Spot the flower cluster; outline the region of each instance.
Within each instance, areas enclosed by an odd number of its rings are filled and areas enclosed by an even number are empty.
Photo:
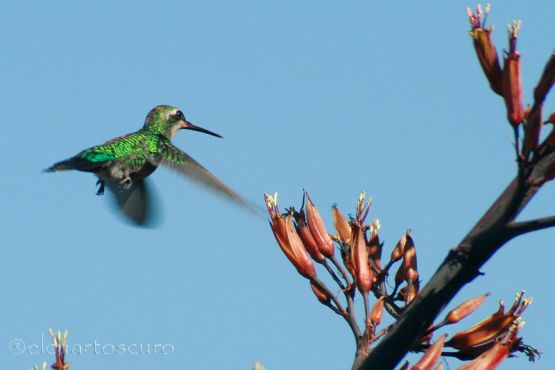
[[[305,190],[301,209],[297,211],[291,207],[281,214],[277,202],[277,195],[264,195],[270,218],[270,226],[280,248],[301,276],[309,280],[312,291],[320,303],[324,304],[346,320],[354,334],[358,351],[371,351],[371,347],[388,331],[391,325],[378,330],[383,318],[384,310],[395,320],[399,319],[405,310],[418,295],[420,284],[415,243],[410,230],[403,235],[393,248],[388,262],[382,266],[382,252],[384,244],[379,237],[380,221],[376,219],[367,224],[371,201],[367,199],[364,192],[359,196],[353,218],[347,219],[335,204],[331,209],[335,233],[329,234],[319,211]],[[525,352],[532,360],[539,352],[523,344],[517,334],[523,324],[520,316],[531,301],[523,292],[518,295],[512,307],[506,313],[502,302],[497,311],[469,329],[452,335],[449,339],[445,333],[432,343],[435,333],[440,329],[460,321],[475,311],[487,299],[488,293],[469,300],[449,312],[441,322],[428,328],[414,346],[413,351],[425,353],[411,369],[433,369],[440,356],[451,356],[469,362],[462,369],[473,369],[478,362],[483,369],[491,368],[514,352]],[[318,276],[317,269],[318,264],[338,286],[344,299],[336,295]],[[355,312],[357,293],[363,302],[365,318],[363,329],[359,326]],[[337,248],[341,257],[341,261],[334,255]],[[390,284],[388,279],[391,273],[394,283]],[[371,295],[375,300],[371,306]],[[408,363],[403,366],[408,369]]]
[[[55,333],[53,329],[49,329],[49,333],[53,342],[55,351],[55,363],[50,366],[54,370],[69,370],[70,365],[67,361],[66,363],[65,357],[67,350],[67,341],[68,333],[67,329],[62,335],[61,331],[56,332]],[[43,362],[40,369],[38,365],[34,365],[34,367],[30,370],[46,370],[47,366],[46,362]]]
[[[555,130],[551,131],[549,138],[540,144],[540,137],[542,125],[553,122],[553,113],[548,120],[543,121],[542,114],[543,103],[549,91],[555,82],[555,53],[552,54],[534,91],[534,104],[525,109],[523,101],[523,90],[521,76],[521,55],[516,48],[518,36],[521,29],[521,21],[513,21],[508,26],[508,49],[505,53],[503,60],[503,68],[501,68],[496,49],[491,37],[493,26],[485,26],[490,7],[488,3],[484,10],[479,4],[474,12],[468,7],[467,13],[471,27],[470,35],[473,39],[473,43],[479,62],[492,90],[504,99],[507,112],[507,119],[514,129],[518,162],[524,163],[553,152],[555,145]],[[524,142],[519,141],[520,131],[524,132]]]

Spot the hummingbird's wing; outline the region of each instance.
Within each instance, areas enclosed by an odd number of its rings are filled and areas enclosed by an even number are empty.
[[[201,185],[208,187],[211,190],[221,195],[253,213],[260,214],[259,210],[248,201],[239,195],[191,157],[187,154],[177,148],[168,140],[162,140],[159,145],[159,158],[156,164],[163,166],[176,171],[182,174]]]
[[[153,202],[153,196],[149,185],[146,179],[133,181],[133,182],[129,190],[123,192],[118,182],[114,181],[106,181],[106,185],[114,197],[115,205],[127,219],[131,221],[138,226],[152,226],[155,221],[155,216],[157,213],[155,209],[155,202]]]

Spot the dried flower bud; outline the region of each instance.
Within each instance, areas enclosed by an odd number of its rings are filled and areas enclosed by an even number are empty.
[[[444,320],[445,324],[451,324],[456,323],[469,315],[477,309],[485,300],[489,295],[487,292],[486,294],[470,299],[449,312],[446,316]]]
[[[516,51],[516,41],[521,24],[520,21],[514,21],[509,27],[509,37],[510,49],[505,59],[503,71],[503,95],[505,100],[507,111],[507,116],[510,123],[514,126],[520,125],[524,118],[524,113],[522,91],[522,87],[520,67],[520,53]]]
[[[446,334],[438,339],[433,345],[429,347],[425,354],[422,357],[410,370],[432,370],[432,368],[439,358],[442,352],[446,336]]]
[[[379,237],[377,233],[375,233],[371,238],[368,243],[369,252],[369,256],[372,260],[374,264],[374,265],[377,269],[381,269],[381,265],[382,245],[379,238]]]
[[[374,326],[375,327],[381,324],[382,319],[383,315],[384,305],[384,297],[382,296],[377,300],[372,309],[371,314],[371,322]]]
[[[503,89],[502,74],[496,50],[491,38],[491,34],[493,30],[491,26],[486,29],[482,21],[483,12],[481,10],[480,6],[475,14],[471,9],[467,7],[467,12],[471,25],[471,30],[470,35],[473,39],[473,43],[478,59],[492,90],[499,95],[503,96]],[[486,13],[490,10],[488,7]]]
[[[334,247],[333,242],[328,233],[325,226],[323,221],[317,209],[312,202],[306,191],[305,190],[306,210],[306,214],[307,218],[308,226],[322,254],[327,257],[332,257],[334,254]]]
[[[403,257],[404,252],[404,248],[407,240],[407,236],[405,233],[398,242],[394,248],[391,254],[391,262],[395,262],[399,260]]]
[[[417,260],[415,246],[414,242],[411,236],[413,234],[409,230],[406,235],[406,242],[404,247],[403,256],[403,263],[405,270],[406,275],[405,278],[408,281],[417,281],[418,279],[417,264]]]
[[[333,218],[333,222],[339,238],[343,243],[350,244],[352,240],[351,232],[351,228],[348,222],[336,205],[332,206]]]

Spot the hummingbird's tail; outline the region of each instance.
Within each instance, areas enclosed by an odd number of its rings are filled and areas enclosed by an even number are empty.
[[[48,168],[43,171],[46,172],[53,172],[76,169],[75,170],[90,172],[95,172],[98,170],[99,164],[86,160],[88,159],[82,158],[79,154],[73,157],[63,161],[58,162],[54,164]]]

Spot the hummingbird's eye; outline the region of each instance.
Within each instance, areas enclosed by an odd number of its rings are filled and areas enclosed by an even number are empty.
[[[178,119],[184,119],[184,115],[183,115],[182,111],[178,110],[175,114],[175,117]]]

